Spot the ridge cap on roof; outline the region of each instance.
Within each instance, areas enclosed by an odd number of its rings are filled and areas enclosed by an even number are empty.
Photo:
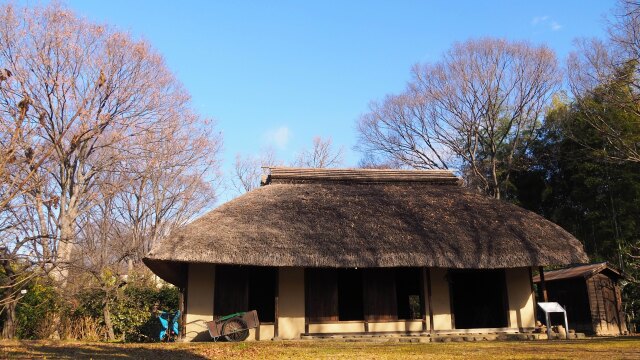
[[[416,182],[442,184],[449,184],[462,185],[462,180],[451,170],[432,169],[422,170],[388,169],[365,169],[343,168],[310,168],[288,167],[265,167],[266,175],[262,181],[263,186],[273,183],[302,182],[339,182],[360,183],[383,182]]]

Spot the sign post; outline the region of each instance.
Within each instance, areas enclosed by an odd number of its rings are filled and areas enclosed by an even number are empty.
[[[564,323],[566,331],[566,339],[569,339],[569,330],[567,316],[566,311],[559,303],[555,302],[539,302],[538,306],[544,311],[547,329],[548,340],[551,340],[551,332],[550,313],[564,313]]]

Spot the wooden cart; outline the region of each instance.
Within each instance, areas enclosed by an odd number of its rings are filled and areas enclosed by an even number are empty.
[[[241,312],[219,317],[213,321],[206,323],[210,335],[214,341],[216,341],[223,336],[227,341],[236,342],[245,340],[249,334],[249,329],[259,326],[259,322],[257,312],[256,310],[245,312]]]

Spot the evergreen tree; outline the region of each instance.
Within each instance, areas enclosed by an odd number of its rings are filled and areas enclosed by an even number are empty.
[[[589,120],[595,116],[605,120],[612,128],[618,129],[631,141],[640,138],[640,119],[637,114],[627,111],[609,99],[633,95],[624,76],[631,76],[633,69],[626,65],[620,71],[618,80],[600,86],[591,96],[572,103],[556,99],[552,110],[548,113],[540,135],[527,156],[529,168],[514,175],[511,200],[526,208],[537,212],[566,229],[582,241],[592,261],[608,261],[636,279],[640,278],[640,195],[640,164],[616,159],[615,149],[611,144],[607,136],[590,125]],[[633,281],[624,290],[627,311],[637,318],[640,307],[640,289],[637,282]]]

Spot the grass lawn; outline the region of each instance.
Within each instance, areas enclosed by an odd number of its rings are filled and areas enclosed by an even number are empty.
[[[473,343],[438,343],[416,344],[388,343],[361,343],[296,341],[274,342],[214,343],[132,344],[72,342],[58,341],[0,341],[0,359],[176,359],[358,359],[418,359],[427,358],[450,359],[488,359],[492,360],[509,359],[640,359],[640,337],[634,337],[612,339],[596,339],[548,342],[544,341],[510,342],[488,341]]]

